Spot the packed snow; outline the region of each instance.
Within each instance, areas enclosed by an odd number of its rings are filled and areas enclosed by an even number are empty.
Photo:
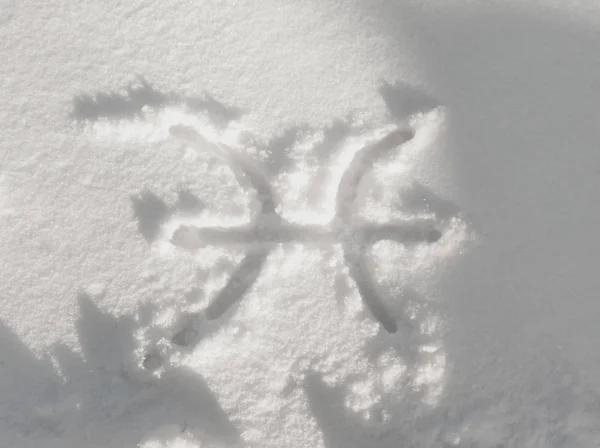
[[[599,447],[600,441],[599,275],[600,177],[600,6],[588,1],[357,0],[160,2],[153,0],[82,2],[0,0],[0,252],[0,447],[196,448]]]

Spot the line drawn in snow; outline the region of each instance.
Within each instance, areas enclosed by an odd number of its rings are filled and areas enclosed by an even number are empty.
[[[159,235],[161,226],[170,218],[175,211],[185,214],[196,214],[202,211],[205,206],[204,202],[188,189],[183,189],[178,192],[177,202],[174,206],[170,206],[150,191],[142,191],[140,194],[131,196],[132,207],[138,222],[138,229],[140,233],[146,241],[151,242]]]
[[[172,135],[201,150],[208,150],[215,154],[233,170],[240,185],[246,184],[257,193],[259,207],[249,224],[232,227],[200,227],[184,224],[179,225],[170,238],[172,245],[191,251],[210,246],[224,247],[231,246],[243,246],[246,250],[246,255],[230,277],[229,281],[205,309],[205,316],[210,320],[218,319],[240,300],[256,281],[270,252],[277,244],[294,242],[340,244],[343,252],[344,261],[366,307],[389,333],[397,332],[397,323],[387,309],[376,282],[367,258],[368,249],[383,239],[405,245],[437,242],[443,234],[436,228],[436,221],[429,219],[418,219],[377,224],[363,221],[356,215],[356,201],[361,180],[378,158],[410,141],[414,136],[414,131],[408,127],[402,127],[391,131],[381,139],[358,150],[342,177],[337,189],[334,220],[326,225],[302,225],[293,223],[282,217],[277,210],[279,202],[266,174],[254,160],[226,145],[208,141],[191,126],[175,125],[170,130]],[[196,342],[193,336],[193,329],[186,328],[175,336],[174,341],[186,341],[183,345],[192,345]]]

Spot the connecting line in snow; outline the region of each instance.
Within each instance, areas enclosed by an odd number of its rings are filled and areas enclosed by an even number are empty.
[[[377,159],[385,153],[406,143],[414,137],[414,131],[408,127],[394,130],[381,139],[360,149],[356,154],[341,179],[337,192],[334,218],[328,225],[300,225],[289,222],[280,216],[276,210],[278,201],[266,174],[250,157],[222,144],[208,141],[190,126],[177,125],[170,128],[171,134],[191,144],[201,150],[210,150],[231,167],[241,185],[247,184],[258,193],[260,208],[248,225],[233,227],[201,227],[182,225],[175,231],[171,240],[174,245],[190,250],[211,246],[243,246],[247,253],[227,284],[205,310],[206,315],[210,320],[218,318],[239,301],[257,279],[270,252],[277,244],[289,242],[340,244],[344,255],[344,260],[364,302],[372,314],[388,332],[393,333],[397,330],[396,321],[386,309],[367,258],[368,249],[374,244],[383,240],[393,241],[404,245],[435,242],[441,238],[441,232],[436,229],[434,220],[419,220],[395,222],[380,224],[365,222],[357,217],[355,208],[359,185],[363,177]]]

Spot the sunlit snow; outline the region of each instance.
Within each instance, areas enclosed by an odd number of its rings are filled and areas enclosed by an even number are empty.
[[[598,303],[600,156],[600,107],[600,8],[590,1],[514,0],[488,2],[415,0],[157,2],[153,0],[82,2],[0,0],[0,274],[0,447],[205,448],[600,447],[600,381]]]

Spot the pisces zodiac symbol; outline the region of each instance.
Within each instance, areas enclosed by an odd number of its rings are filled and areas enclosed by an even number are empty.
[[[336,194],[334,218],[326,225],[295,224],[283,218],[277,211],[278,201],[267,176],[254,159],[222,143],[210,142],[190,126],[177,125],[170,128],[172,135],[201,150],[210,151],[216,155],[233,170],[240,185],[246,184],[257,193],[259,206],[250,223],[242,226],[204,227],[182,224],[172,233],[171,244],[193,251],[208,246],[228,247],[235,246],[244,246],[246,255],[231,276],[229,281],[204,311],[209,320],[218,318],[239,301],[259,276],[261,269],[271,250],[278,244],[292,242],[305,242],[331,244],[339,244],[342,249],[344,261],[366,307],[389,333],[397,332],[397,322],[387,310],[374,278],[367,255],[368,251],[375,243],[385,240],[404,245],[436,242],[443,236],[432,219],[400,220],[381,224],[369,222],[357,216],[356,207],[359,186],[363,177],[378,158],[391,151],[402,146],[414,137],[414,131],[409,127],[395,128],[373,143],[367,144],[357,151],[341,178]]]

